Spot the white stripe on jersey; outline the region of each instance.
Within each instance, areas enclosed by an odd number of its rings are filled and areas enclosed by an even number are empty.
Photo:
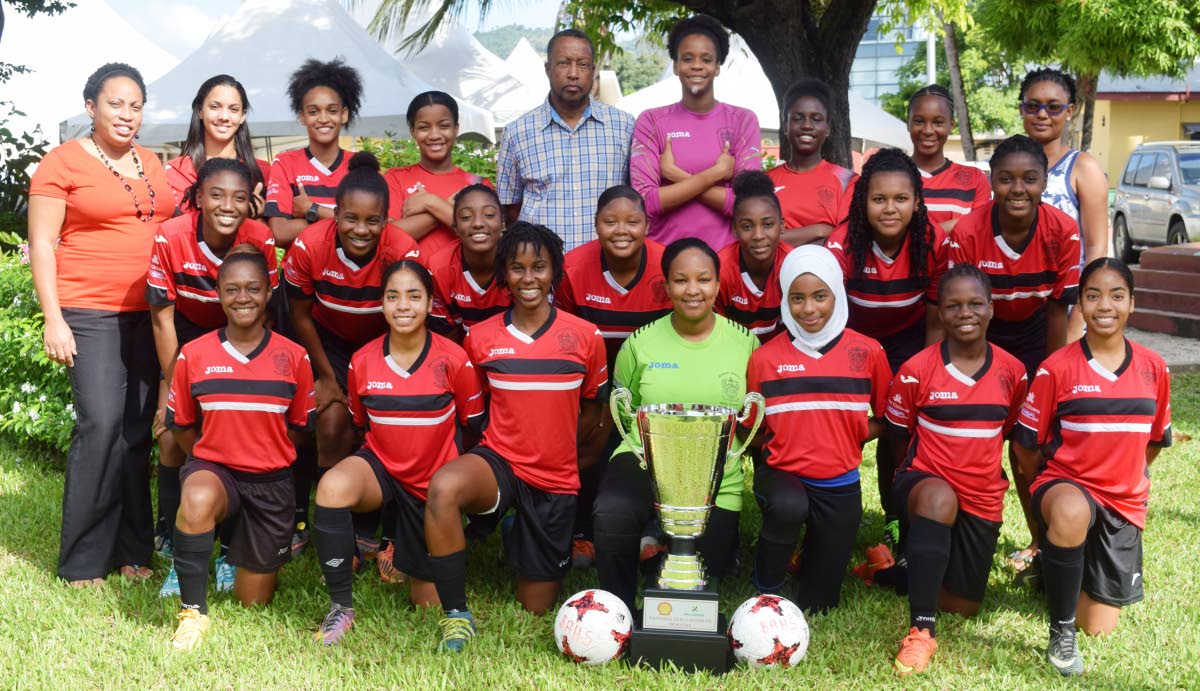
[[[324,299],[318,294],[314,293],[316,300],[325,306],[333,310],[348,313],[361,314],[382,313],[382,305],[374,307],[353,307],[332,303]]]
[[[1150,433],[1152,425],[1149,423],[1078,423],[1065,420],[1060,420],[1061,427],[1066,430],[1081,432],[1121,432]]]
[[[215,303],[220,301],[219,297],[215,296],[208,296],[193,292],[185,288],[177,286],[176,291],[178,295],[186,296],[191,299],[201,302],[211,303]]]
[[[850,302],[865,307],[888,308],[895,308],[909,306],[915,304],[924,298],[924,291],[912,297],[897,301],[875,301],[859,298],[851,294],[847,296]]]
[[[247,411],[277,413],[285,413],[288,409],[289,405],[282,405],[248,402],[232,402],[201,402],[200,405],[201,410],[208,411]]]
[[[993,428],[953,428],[935,424],[918,415],[918,424],[934,432],[948,436],[967,438],[991,438],[999,435],[1002,430],[1002,426],[998,426]]]
[[[445,421],[452,416],[455,411],[455,406],[452,404],[446,413],[436,418],[393,417],[388,417],[378,416],[368,413],[368,417],[371,422],[377,424],[395,426],[431,426],[439,424]]]
[[[995,300],[1008,300],[1008,301],[1033,297],[1041,298],[1050,296],[1053,290],[1045,290],[1043,291],[1023,291],[1010,293],[1006,294],[993,292],[991,297]]]
[[[791,402],[766,406],[765,411],[766,416],[785,412],[815,410],[842,410],[867,412],[870,405],[866,402],[834,401],[803,401],[799,402]]]
[[[581,388],[583,382],[583,378],[570,381],[559,382],[553,381],[513,381],[497,379],[489,375],[488,379],[489,385],[497,389],[510,390],[549,391],[563,391]]]

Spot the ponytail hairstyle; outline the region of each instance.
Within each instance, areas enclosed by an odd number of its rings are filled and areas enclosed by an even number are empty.
[[[249,115],[250,105],[246,90],[240,82],[230,75],[220,74],[208,79],[201,84],[191,104],[191,115],[186,140],[181,153],[192,161],[194,170],[199,171],[206,160],[205,144],[205,135],[202,112],[210,92],[219,85],[235,89],[239,94],[243,113]],[[257,166],[248,125],[244,120],[236,131],[233,140],[237,159],[246,165],[249,170],[251,192],[259,184],[266,184]]]
[[[110,79],[120,77],[125,77],[133,80],[141,92],[143,103],[148,100],[145,83],[140,71],[128,64],[119,62],[105,63],[90,74],[85,83],[82,94],[85,101],[96,102],[104,84]]]
[[[1001,162],[1011,155],[1020,154],[1027,154],[1033,157],[1039,164],[1045,177],[1048,167],[1048,160],[1042,146],[1031,138],[1025,135],[1014,135],[1002,141],[995,149],[989,161],[990,170],[994,173]]]
[[[900,172],[908,175],[913,187],[915,198],[914,212],[906,229],[910,258],[910,277],[927,279],[929,275],[929,256],[933,250],[935,234],[929,222],[923,196],[923,188],[920,172],[910,157],[898,148],[884,148],[872,155],[863,166],[862,174],[855,185],[849,212],[847,241],[853,262],[853,277],[861,276],[874,240],[874,232],[867,217],[867,198],[871,177],[883,173]]]
[[[471,193],[480,192],[485,194],[491,197],[497,209],[502,210],[502,206],[499,200],[497,192],[491,187],[482,183],[474,183],[463,188],[456,193],[454,197],[453,210],[453,215],[455,219],[466,197]]]
[[[380,285],[381,290],[385,291],[390,278],[398,272],[406,270],[415,274],[425,290],[428,298],[432,300],[434,289],[434,282],[430,271],[417,261],[410,259],[402,259],[391,264],[385,269],[382,275]]]
[[[619,184],[608,188],[598,197],[596,207],[596,216],[598,217],[601,211],[609,204],[617,199],[626,199],[634,203],[645,214],[644,198],[631,186],[623,184]]]
[[[251,206],[253,206],[252,196],[253,184],[253,178],[251,168],[257,173],[257,165],[249,167],[237,160],[222,158],[214,158],[204,161],[197,170],[196,181],[183,192],[183,202],[192,209],[199,211],[200,207],[199,202],[200,191],[205,181],[210,177],[218,173],[231,172],[239,176],[245,182],[247,194],[251,199]]]
[[[991,281],[987,274],[971,263],[957,263],[944,272],[939,280],[937,287],[937,294],[939,302],[942,298],[947,287],[952,280],[959,278],[968,278],[976,281],[982,288],[988,302],[992,302],[991,293]]]
[[[713,264],[714,275],[720,276],[720,259],[718,253],[706,242],[696,237],[685,237],[676,240],[667,245],[663,252],[661,260],[661,270],[664,276],[670,278],[670,268],[676,258],[686,250],[693,249],[701,251]]]
[[[218,271],[217,279],[218,285],[230,269],[237,264],[248,263],[260,271],[263,279],[269,286],[269,271],[266,257],[260,249],[251,243],[241,243],[229,249],[223,259]]]
[[[522,246],[529,246],[536,255],[545,249],[549,255],[552,271],[552,287],[557,288],[563,276],[563,240],[547,226],[522,221],[518,221],[503,234],[497,244],[494,262],[494,275],[503,282],[508,265],[518,254]]]
[[[1079,299],[1082,303],[1085,284],[1099,269],[1108,268],[1118,273],[1126,285],[1132,299],[1134,292],[1134,277],[1128,266],[1120,259],[1108,257],[1102,257],[1089,262],[1082,270],[1079,282]]]
[[[336,202],[340,206],[346,194],[351,191],[362,191],[376,196],[382,201],[385,216],[390,202],[388,185],[385,179],[380,173],[380,163],[371,152],[361,151],[354,154],[348,163],[348,172],[337,187],[335,195]]]
[[[435,105],[445,106],[449,111],[455,125],[459,125],[459,108],[455,99],[450,95],[441,91],[427,91],[419,94],[413,98],[408,107],[406,114],[406,119],[409,129],[413,128],[419,111],[425,107]]]
[[[945,100],[948,108],[951,122],[953,123],[955,117],[954,110],[954,102],[951,93],[944,87],[937,83],[928,85],[917,90],[909,99],[907,105],[907,117],[911,118],[913,107],[918,100],[926,96],[934,96]]]
[[[339,57],[326,62],[311,58],[307,60],[291,75],[287,91],[291,108],[297,116],[302,114],[304,97],[312,89],[318,87],[326,87],[335,91],[348,111],[347,128],[351,126],[361,108],[363,89],[362,80],[357,70],[347,65],[343,58]]]

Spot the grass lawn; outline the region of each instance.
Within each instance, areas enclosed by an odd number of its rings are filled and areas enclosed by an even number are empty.
[[[168,647],[178,601],[157,598],[163,567],[152,582],[134,585],[112,576],[102,588],[72,591],[54,576],[63,477],[59,468],[10,444],[0,444],[0,680],[18,688],[113,687],[422,688],[765,688],[769,687],[822,688],[935,687],[948,689],[1057,687],[1068,685],[1044,662],[1047,622],[1041,595],[1014,587],[997,558],[982,613],[972,621],[944,614],[939,621],[939,647],[928,674],[908,681],[896,680],[889,665],[907,625],[906,601],[848,578],[838,612],[810,619],[812,641],[805,661],[787,670],[738,670],[724,677],[636,669],[623,664],[583,669],[558,656],[552,637],[553,617],[533,617],[514,603],[509,575],[495,566],[497,538],[471,548],[468,593],[481,631],[463,657],[434,653],[438,613],[413,611],[407,603],[406,586],[384,586],[372,572],[356,581],[356,626],[342,646],[327,650],[313,644],[312,635],[328,604],[312,549],[283,569],[277,600],[264,610],[244,610],[227,596],[209,598],[214,630],[196,654],[176,654]],[[1125,611],[1116,633],[1107,639],[1081,638],[1088,674],[1070,685],[1111,688],[1200,688],[1200,568],[1200,474],[1200,440],[1179,443],[1163,452],[1154,466],[1153,500],[1145,542],[1146,600]],[[1175,434],[1200,435],[1200,373],[1174,378]],[[865,521],[859,535],[859,550],[878,534],[881,521],[875,490],[873,454],[869,449],[863,467]],[[998,557],[1024,544],[1025,532],[1016,498],[1010,493]],[[746,565],[741,576],[725,584],[723,610],[728,614],[751,593]],[[748,564],[758,516],[752,500],[743,516],[743,564]],[[571,573],[565,585],[567,594],[596,584],[594,570]]]

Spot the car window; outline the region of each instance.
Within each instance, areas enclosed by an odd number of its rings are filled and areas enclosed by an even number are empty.
[[[1134,184],[1134,180],[1137,169],[1142,156],[1139,154],[1132,154],[1128,163],[1122,180],[1123,184],[1131,185]]]
[[[1140,186],[1147,186],[1156,158],[1154,155],[1144,155],[1139,164],[1134,180],[1134,184]]]
[[[1151,175],[1151,177],[1160,176],[1167,178],[1168,182],[1172,179],[1170,161],[1167,155],[1163,154],[1159,154],[1156,158]]]
[[[1179,155],[1179,165],[1184,184],[1200,184],[1200,153],[1187,153]]]

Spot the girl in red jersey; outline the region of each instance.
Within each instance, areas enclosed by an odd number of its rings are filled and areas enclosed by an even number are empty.
[[[783,262],[777,281],[788,298],[780,314],[788,332],[754,351],[748,363],[747,389],[762,393],[766,399],[764,452],[754,474],[754,493],[764,515],[757,545],[753,581],[760,593],[781,593],[786,569],[802,530],[805,534],[794,594],[797,605],[805,610],[823,611],[838,606],[842,580],[853,549],[862,509],[858,467],[862,459],[862,444],[879,436],[881,422],[868,416],[869,408],[881,417],[891,374],[884,351],[878,342],[845,327],[849,314],[838,260],[824,247],[804,246],[791,251]]]
[[[440,90],[418,94],[409,105],[406,116],[410,134],[420,153],[420,162],[409,166],[393,168],[384,173],[390,192],[389,217],[393,223],[407,232],[417,241],[423,255],[430,256],[443,247],[455,242],[453,202],[456,194],[466,186],[476,184],[491,184],[486,179],[468,172],[454,164],[453,150],[459,129],[459,108],[454,98]]]
[[[951,245],[951,262],[972,264],[989,275],[996,310],[988,331],[988,340],[1017,357],[1023,363],[1031,380],[1039,363],[1067,343],[1068,306],[1075,301],[1078,288],[1079,233],[1074,221],[1057,209],[1040,201],[1046,182],[1046,157],[1041,146],[1027,136],[1016,135],[999,144],[990,160],[994,200],[958,221]],[[1028,480],[1020,471],[1010,445],[1010,464],[1031,536],[1031,545],[1010,555],[1009,562],[1017,571],[1025,571],[1037,553],[1037,531],[1029,495]]]
[[[1125,338],[1123,329],[1134,306],[1134,282],[1130,270],[1119,260],[1103,257],[1088,264],[1081,277],[1078,304],[1087,328],[1084,338],[1054,353],[1039,367],[1019,417],[1014,442],[1025,477],[1031,477],[1035,510],[1042,531],[1041,571],[1050,619],[1048,662],[1063,675],[1081,674],[1085,668],[1074,637],[1077,628],[1091,635],[1109,634],[1115,629],[1121,608],[1143,599],[1142,564],[1142,533],[1145,528],[1150,484],[1149,467],[1163,447],[1171,446],[1169,370],[1160,355]]]
[[[483,184],[472,184],[460,190],[454,197],[454,228],[460,240],[443,248],[427,260],[432,269],[435,286],[430,328],[460,343],[471,326],[507,309],[511,302],[511,295],[496,277],[495,268],[496,247],[504,230],[502,210],[495,190]]]
[[[218,522],[232,521],[235,526],[228,557],[237,570],[233,591],[244,606],[269,603],[275,591],[277,570],[288,561],[295,493],[289,469],[296,457],[295,444],[310,424],[314,411],[312,372],[303,348],[266,328],[267,302],[271,291],[266,258],[254,248],[227,255],[218,273],[217,289],[228,324],[185,345],[174,368],[166,412],[167,424],[190,459],[182,471],[182,499],[176,521],[175,567],[178,572],[182,606],[172,644],[178,651],[195,649],[210,628],[206,596],[208,568]]]
[[[438,603],[425,545],[423,515],[430,478],[439,467],[460,454],[459,433],[469,449],[477,439],[483,420],[483,396],[477,372],[460,346],[425,329],[431,303],[433,282],[428,270],[413,260],[403,260],[388,267],[382,278],[384,316],[390,330],[355,353],[349,372],[349,400],[356,427],[366,430],[365,442],[359,450],[328,471],[318,484],[313,521],[318,559],[332,603],[315,637],[326,645],[336,645],[349,630],[354,619],[352,565],[357,555],[352,514],[371,513],[388,504],[395,506],[395,524],[385,531],[401,545],[393,552],[394,567],[410,576],[410,599],[415,606],[432,606]]]
[[[789,148],[788,161],[768,171],[782,206],[785,228],[782,239],[793,246],[823,242],[847,216],[849,204],[857,176],[850,170],[824,160],[821,155],[823,144],[831,130],[830,117],[832,94],[827,84],[816,79],[803,79],[791,87],[785,96],[784,111]]]
[[[286,248],[308,225],[334,217],[334,194],[341,180],[348,172],[348,159],[339,142],[342,129],[351,125],[361,106],[363,85],[359,73],[339,58],[327,62],[311,59],[304,62],[291,76],[288,86],[288,96],[291,108],[307,131],[308,146],[279,153],[272,162],[264,213],[278,243]]]
[[[732,187],[735,198],[732,215],[732,230],[735,241],[719,251],[721,272],[719,292],[714,307],[718,313],[746,327],[764,343],[785,329],[780,322],[780,305],[783,295],[778,290],[779,267],[793,247],[780,241],[783,221],[780,203],[774,192],[774,182],[762,171],[745,171],[735,178]]]
[[[642,197],[630,186],[618,185],[605,190],[598,199],[595,221],[597,239],[566,253],[563,279],[555,293],[555,306],[597,325],[604,339],[609,370],[613,369],[618,350],[632,332],[672,311],[661,268],[662,245],[646,237],[648,224]],[[599,461],[581,473],[571,562],[577,567],[590,566],[594,560],[594,546],[592,542],[592,505],[608,464]],[[603,434],[608,441],[600,458],[607,458],[621,441],[612,429],[610,416],[602,414]]]
[[[931,84],[916,91],[909,99],[907,123],[913,146],[912,158],[921,173],[923,185],[922,195],[930,222],[949,233],[959,218],[991,199],[991,189],[987,177],[980,169],[950,161],[944,154],[945,143],[955,126],[953,100],[948,90],[937,84]]]
[[[186,140],[178,157],[167,162],[165,170],[179,210],[186,211],[194,207],[188,206],[187,189],[197,181],[197,172],[206,160],[213,158],[235,159],[248,167],[251,178],[251,217],[257,218],[264,213],[266,182],[269,178],[270,166],[266,161],[255,158],[249,128],[245,123],[250,107],[246,92],[241,83],[229,75],[221,74],[210,78],[201,84],[191,104],[192,114]]]
[[[162,223],[154,239],[154,249],[147,277],[146,300],[150,304],[156,351],[164,375],[159,387],[159,407],[154,419],[154,434],[160,446],[157,480],[159,505],[155,541],[156,552],[171,558],[171,533],[180,498],[179,470],[185,455],[165,428],[165,411],[173,367],[181,346],[227,322],[220,305],[216,281],[223,257],[235,246],[248,243],[266,255],[272,290],[277,286],[278,276],[274,242],[268,227],[248,218],[252,202],[252,171],[236,160],[217,157],[201,165],[194,184],[186,190],[180,202],[195,210]],[[222,552],[216,563],[216,587],[221,592],[232,588],[233,571]],[[170,571],[159,594],[165,598],[179,594],[175,570]]]
[[[906,575],[911,624],[893,663],[900,677],[924,671],[937,647],[935,617],[937,609],[972,616],[977,613],[984,595],[1001,524],[1004,494],[1008,484],[1002,469],[1002,448],[1025,395],[1027,380],[1020,361],[986,341],[987,326],[992,314],[991,288],[986,275],[971,265],[956,265],[938,283],[938,309],[946,330],[946,340],[928,347],[904,364],[891,384],[885,414],[896,455],[905,459],[895,476],[889,501],[892,511],[904,518],[907,566],[889,569],[896,576]]]
[[[935,304],[938,282],[948,265],[948,243],[945,233],[929,223],[922,195],[921,175],[912,160],[898,149],[882,149],[868,160],[853,192],[848,221],[833,233],[826,244],[838,258],[845,276],[851,328],[881,342],[893,373],[921,349],[940,340],[944,334]],[[887,444],[877,444],[878,489],[885,512],[885,541],[895,542],[897,524],[886,506],[897,461]],[[891,561],[888,554],[881,563]]]
[[[514,507],[517,515],[505,540],[508,565],[517,572],[517,598],[526,609],[540,615],[552,606],[569,563],[579,470],[594,460],[604,437],[596,433],[609,387],[603,339],[593,324],[556,309],[549,299],[562,274],[562,240],[549,228],[520,221],[505,233],[496,252],[496,275],[503,276],[514,301],[511,309],[471,328],[463,347],[485,379],[490,396],[487,423],[480,445],[437,470],[430,481],[424,521],[430,568],[443,609],[441,649],[460,653],[475,633],[475,623],[467,608],[465,539],[461,515],[467,514],[491,524]]]

